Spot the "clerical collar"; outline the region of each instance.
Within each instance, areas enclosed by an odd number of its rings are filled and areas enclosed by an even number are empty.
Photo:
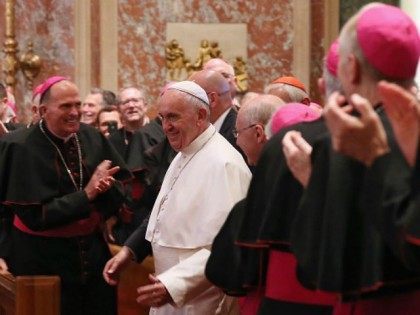
[[[66,137],[62,137],[57,135],[52,131],[49,129],[45,121],[43,119],[42,122],[42,126],[43,126],[45,131],[47,132],[51,139],[53,139],[55,142],[60,143],[60,142],[67,143],[74,135],[74,133],[73,133]]]
[[[203,132],[186,147],[182,150],[181,149],[181,153],[188,156],[193,154],[199,150],[216,132],[216,131],[215,127],[211,124],[209,124],[209,127]]]

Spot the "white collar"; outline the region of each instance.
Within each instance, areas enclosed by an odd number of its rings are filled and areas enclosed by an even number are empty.
[[[228,108],[226,111],[221,114],[213,124],[217,131],[219,132],[224,121],[226,117],[231,109],[232,108]]]
[[[214,135],[215,131],[215,127],[211,124],[209,124],[208,128],[194,139],[189,145],[182,150],[181,149],[181,154],[185,155],[187,156],[192,155],[202,148],[205,143]]]

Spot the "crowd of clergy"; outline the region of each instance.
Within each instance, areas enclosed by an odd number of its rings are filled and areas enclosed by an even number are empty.
[[[0,85],[0,272],[18,275],[58,275],[61,280],[61,314],[117,314],[116,288],[121,274],[132,261],[140,263],[148,256],[153,256],[155,272],[137,288],[137,303],[150,308],[150,314],[163,315],[298,314],[371,315],[420,314],[420,161],[418,144],[420,140],[420,94],[414,79],[420,56],[420,38],[418,28],[411,18],[397,7],[385,4],[372,3],[363,7],[345,23],[336,41],[327,49],[318,86],[325,100],[322,106],[312,101],[299,78],[281,75],[262,90],[238,95],[233,67],[222,58],[211,59],[185,81],[163,83],[159,97],[155,100],[157,116],[148,118],[149,103],[143,89],[134,86],[121,89],[117,95],[110,91],[94,87],[82,102],[77,85],[68,78],[58,74],[47,79],[32,91],[32,120],[27,124],[19,123],[13,96],[4,85]],[[108,244],[120,245],[120,250],[112,257]]]

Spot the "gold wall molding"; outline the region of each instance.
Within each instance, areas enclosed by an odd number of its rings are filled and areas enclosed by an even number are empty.
[[[406,12],[416,23],[418,28],[420,29],[420,1],[406,0],[400,0],[400,5],[402,10]],[[419,63],[417,68],[416,77],[415,79],[418,85],[420,85],[420,63]]]
[[[326,52],[334,40],[338,37],[339,33],[339,17],[340,1],[334,0],[324,0],[324,18],[325,40],[324,39],[325,47],[325,52]]]
[[[100,88],[106,89],[117,92],[118,90],[118,67],[119,63],[118,56],[118,0],[100,0],[100,47],[99,51],[100,65]]]
[[[311,5],[310,0],[293,0],[293,50],[292,73],[304,83],[309,93],[310,87],[310,63],[311,41]]]
[[[166,41],[169,45],[174,38],[178,45],[182,50],[186,60],[184,62],[191,71],[199,70],[202,65],[202,61],[205,61],[212,56],[213,51],[219,50],[223,58],[233,65],[237,57],[241,56],[246,63],[247,59],[247,25],[243,23],[166,23]],[[172,77],[169,71],[167,71],[167,80],[176,80],[185,79],[189,73],[184,68],[179,77]],[[207,49],[203,47],[205,41],[208,45]],[[216,47],[211,46],[217,42]],[[175,76],[178,74],[174,73]]]
[[[76,0],[75,5],[75,83],[79,88],[81,99],[87,94],[91,87],[91,68],[92,70],[91,61],[91,5],[90,1],[84,0]]]
[[[5,7],[5,38],[3,48],[5,55],[3,62],[3,71],[6,76],[5,82],[7,86],[12,88],[13,92],[17,83],[16,76],[19,69],[22,70],[27,82],[29,89],[32,89],[34,78],[39,74],[42,64],[40,56],[36,55],[33,50],[33,45],[32,41],[28,42],[28,50],[18,58],[18,43],[15,37],[15,0],[6,0]]]
[[[92,59],[99,60],[100,69],[99,70],[99,87],[114,91],[118,90],[118,0],[101,0],[99,3],[99,12],[91,12],[91,0],[76,0],[75,6],[75,81],[79,88],[81,97],[84,98],[89,92],[92,87]],[[92,27],[100,27],[100,32],[99,47],[92,52]],[[99,25],[92,25],[91,20],[91,13],[100,15],[99,21]]]

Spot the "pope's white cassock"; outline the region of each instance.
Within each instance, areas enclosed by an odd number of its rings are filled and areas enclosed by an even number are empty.
[[[146,239],[151,242],[154,258],[157,277],[165,286],[173,299],[174,303],[151,309],[150,314],[169,315],[193,314],[198,315],[233,314],[236,301],[232,298],[227,296],[219,289],[211,285],[205,277],[204,273],[206,262],[209,256],[212,242],[234,204],[245,197],[251,178],[251,174],[241,155],[215,129],[211,124],[209,127],[175,157],[166,174],[159,194],[152,211],[146,234]]]

